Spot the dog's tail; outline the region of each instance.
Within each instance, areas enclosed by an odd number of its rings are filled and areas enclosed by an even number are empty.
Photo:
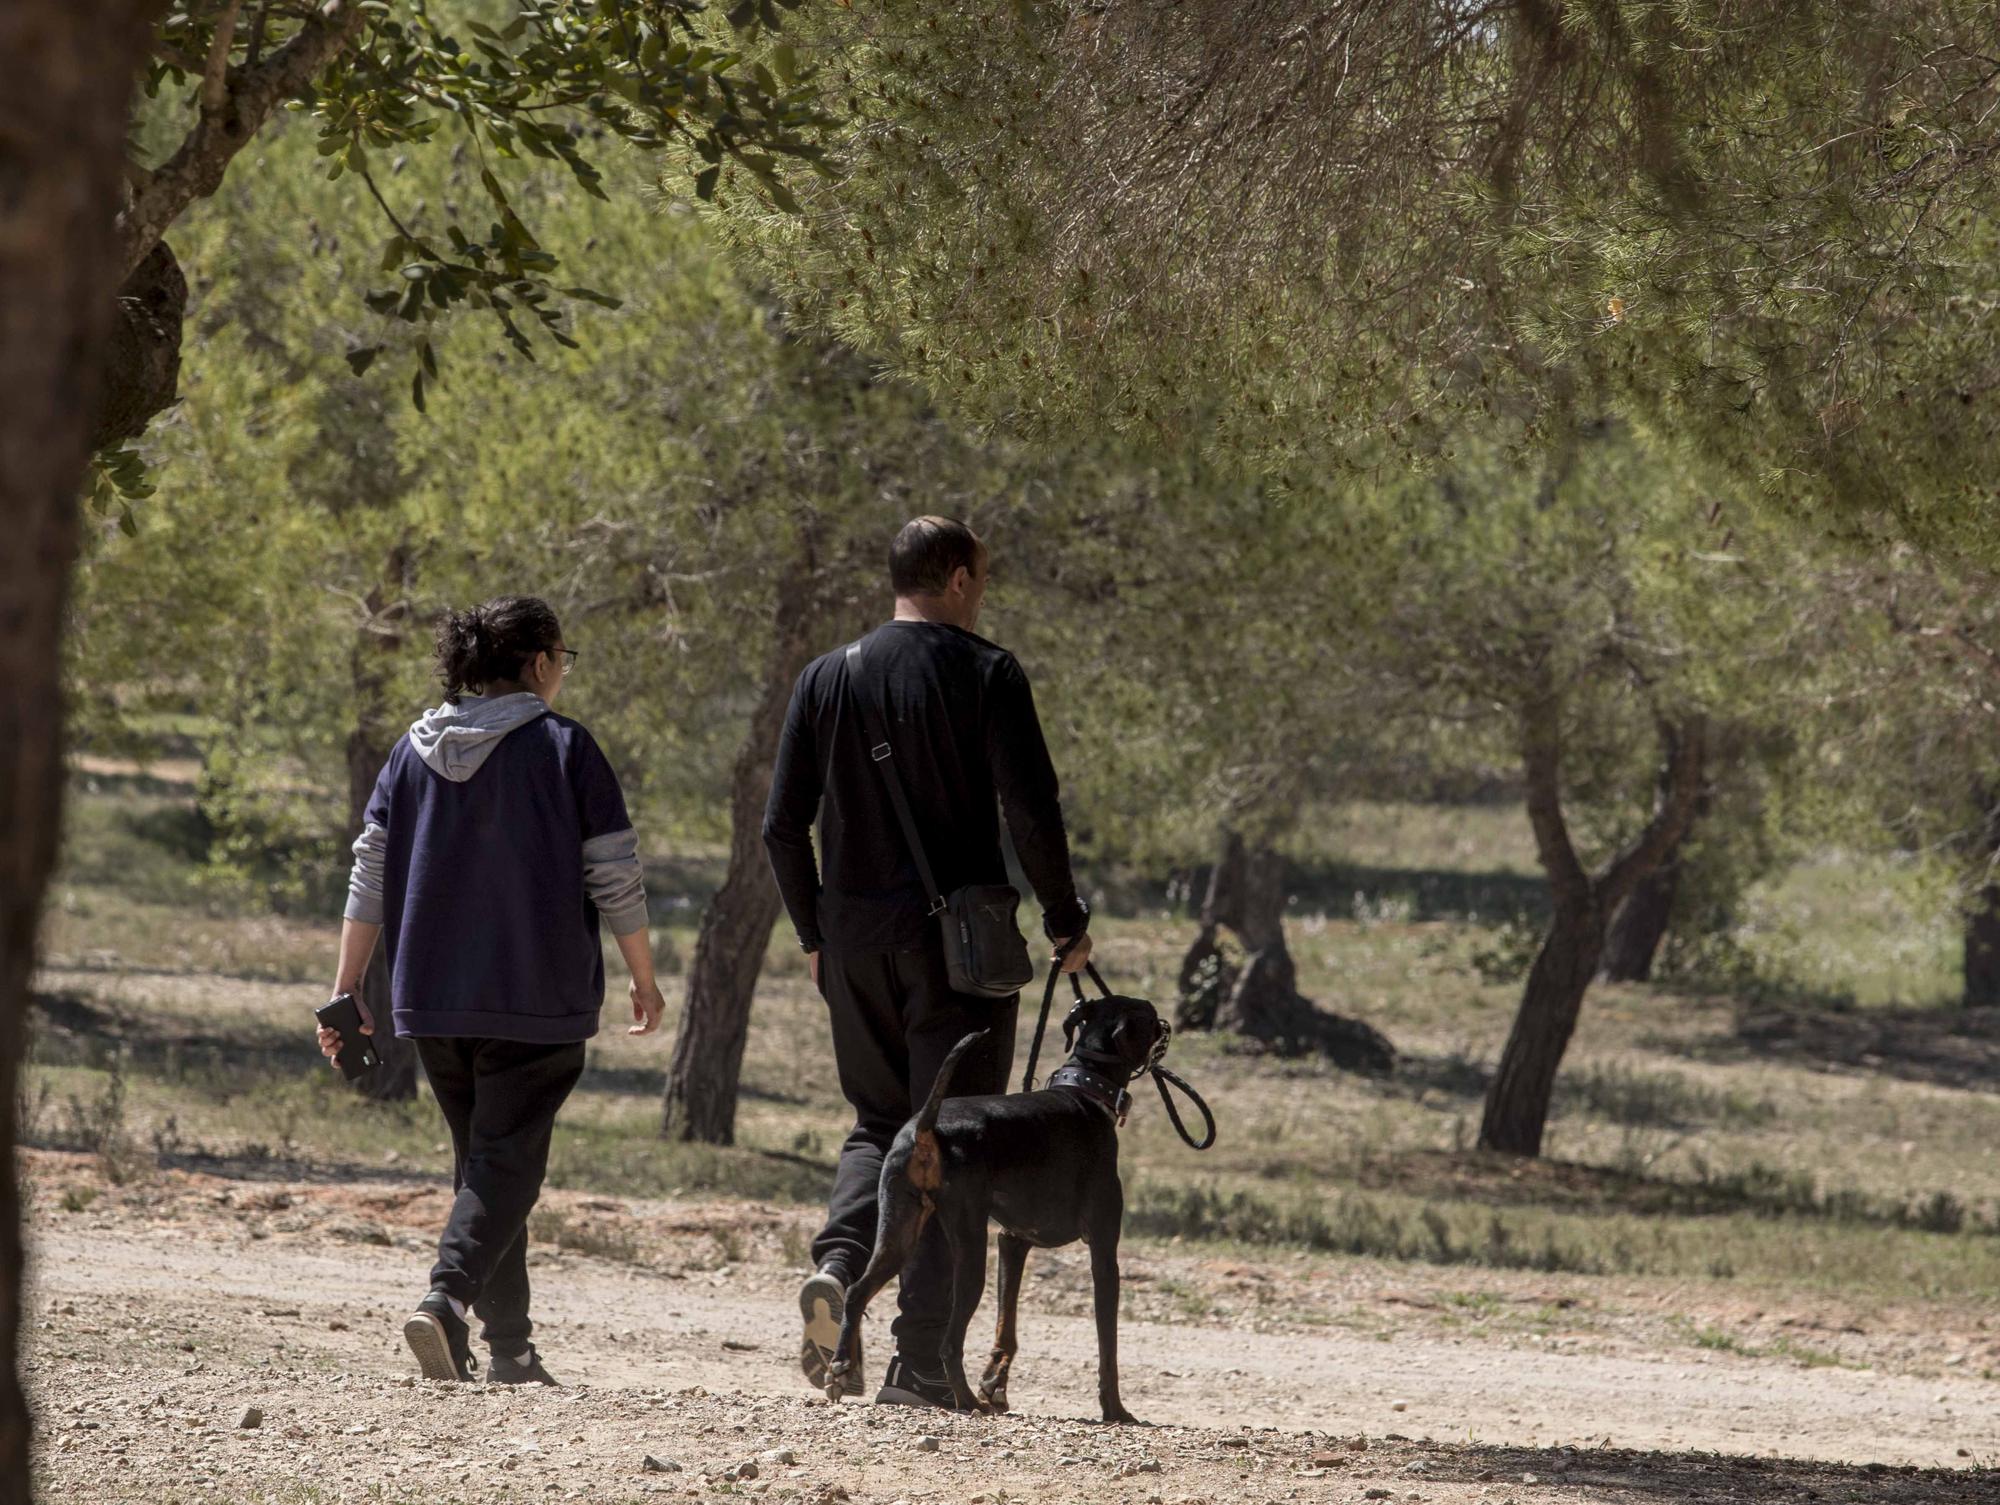
[[[951,1049],[938,1070],[928,1098],[916,1116],[915,1127],[917,1133],[926,1134],[934,1129],[941,1104],[947,1095],[958,1063],[964,1054],[990,1032],[983,1030],[965,1036]]]

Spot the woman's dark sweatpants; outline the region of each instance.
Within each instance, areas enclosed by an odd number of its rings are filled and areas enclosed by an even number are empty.
[[[812,1246],[816,1266],[835,1265],[849,1284],[865,1269],[874,1245],[881,1166],[887,1148],[929,1092],[944,1055],[966,1034],[987,1028],[992,1033],[960,1061],[950,1090],[953,1097],[1004,1092],[1013,1057],[1018,997],[992,1001],[951,990],[940,945],[908,950],[840,955],[822,950],[820,984],[829,1007],[837,1072],[843,1093],[856,1110],[856,1122],[841,1149],[825,1227]],[[936,1373],[951,1308],[951,1264],[942,1232],[928,1226],[900,1280],[898,1315],[892,1329],[898,1352],[926,1373]]]
[[[483,1323],[482,1339],[496,1355],[517,1356],[527,1351],[530,1334],[526,1223],[542,1188],[555,1116],[580,1076],[585,1058],[584,1044],[541,1045],[491,1039],[421,1038],[416,1041],[420,1060],[452,1135],[456,1195],[442,1235],[430,1284],[472,1307]]]

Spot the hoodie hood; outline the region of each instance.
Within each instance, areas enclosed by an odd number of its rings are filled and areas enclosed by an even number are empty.
[[[548,704],[535,694],[526,691],[491,697],[464,694],[456,705],[447,703],[426,711],[410,728],[408,735],[412,748],[434,772],[453,782],[465,782],[476,774],[506,734],[550,711]]]

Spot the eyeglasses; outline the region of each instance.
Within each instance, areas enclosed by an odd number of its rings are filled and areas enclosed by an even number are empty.
[[[561,673],[566,678],[574,667],[579,655],[578,650],[563,647],[553,650],[562,656],[561,665]]]

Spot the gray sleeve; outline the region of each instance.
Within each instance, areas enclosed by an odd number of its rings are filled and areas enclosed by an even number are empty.
[[[351,872],[348,898],[344,912],[345,918],[378,926],[384,922],[384,866],[386,846],[386,832],[383,826],[370,821],[352,844],[355,861]]]
[[[630,827],[585,840],[582,849],[586,893],[616,937],[646,929],[649,917],[636,831]]]

